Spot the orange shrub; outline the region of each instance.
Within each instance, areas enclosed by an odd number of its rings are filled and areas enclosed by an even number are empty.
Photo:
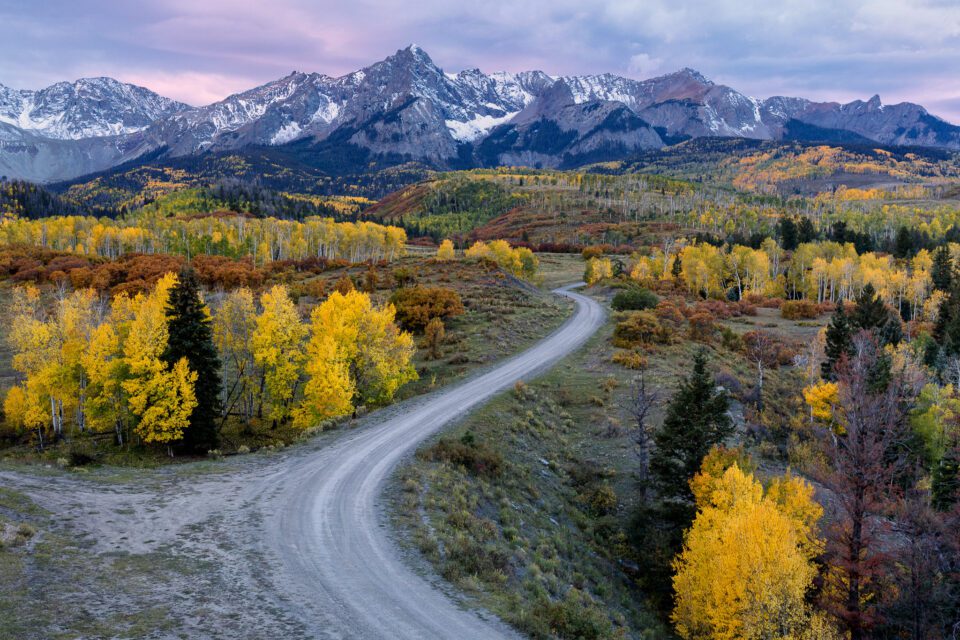
[[[412,330],[422,330],[434,318],[448,318],[463,314],[465,310],[459,295],[454,289],[443,287],[429,287],[418,286],[398,289],[392,296],[390,300],[396,308],[396,319],[406,328]]]
[[[781,316],[785,319],[793,320],[806,319],[815,319],[820,315],[821,309],[816,303],[808,300],[789,300],[783,302],[780,308]]]

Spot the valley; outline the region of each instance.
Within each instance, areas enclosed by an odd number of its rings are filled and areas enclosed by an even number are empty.
[[[0,89],[0,581],[0,638],[441,638],[631,639],[948,640],[960,629],[960,247],[960,129],[916,104],[750,96],[688,68],[640,79],[614,73],[446,72],[419,46],[413,44],[371,65],[336,75],[300,71],[199,107],[103,76],[35,90]]]

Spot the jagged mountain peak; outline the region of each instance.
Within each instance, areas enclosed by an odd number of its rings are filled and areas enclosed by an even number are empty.
[[[82,78],[30,92],[0,86],[0,174],[43,180],[62,179],[103,169],[151,151],[173,156],[295,142],[322,146],[330,152],[422,160],[441,166],[501,162],[555,166],[588,157],[595,160],[700,136],[736,136],[760,139],[843,140],[852,136],[885,144],[915,144],[960,149],[960,128],[933,116],[916,104],[882,105],[879,96],[843,104],[785,97],[758,100],[711,80],[690,67],[642,81],[608,73],[552,77],[541,71],[485,73],[476,67],[446,74],[422,47],[412,44],[377,62],[341,77],[298,71],[203,107],[191,107],[162,97],[146,89],[105,77]]]

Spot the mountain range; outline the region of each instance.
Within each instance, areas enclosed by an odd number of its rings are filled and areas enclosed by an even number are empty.
[[[387,159],[391,162],[419,161],[438,168],[509,165],[561,167],[617,158],[699,137],[734,137],[770,140],[871,143],[960,149],[960,128],[928,113],[922,106],[910,103],[883,105],[878,97],[844,104],[785,97],[757,99],[711,81],[690,68],[643,81],[610,74],[552,77],[540,71],[486,74],[477,69],[445,74],[422,48],[412,45],[368,67],[340,77],[298,72],[207,106],[192,107],[107,77],[57,83],[40,91],[15,90],[0,85],[0,175],[42,182],[65,180],[146,158],[176,158],[247,149],[291,147],[335,161],[340,156]]]

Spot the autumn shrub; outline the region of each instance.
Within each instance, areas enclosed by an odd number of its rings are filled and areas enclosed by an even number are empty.
[[[689,338],[695,341],[709,342],[713,337],[716,330],[715,319],[709,312],[701,311],[694,313],[688,318],[689,328]]]
[[[427,347],[429,356],[433,359],[437,359],[442,356],[441,345],[445,336],[445,329],[442,319],[438,317],[433,317],[427,324],[424,330],[425,340],[425,346]]]
[[[415,282],[416,278],[416,274],[410,267],[398,267],[392,271],[392,277],[397,286],[403,288],[407,287]]]
[[[594,258],[599,258],[604,255],[604,251],[602,246],[597,245],[594,245],[583,248],[581,255],[585,261]]]
[[[655,308],[660,301],[657,295],[648,289],[640,287],[619,291],[613,298],[611,302],[611,308],[618,311],[637,310],[643,310]]]
[[[738,351],[743,350],[744,342],[740,335],[728,327],[720,325],[719,330],[721,338],[721,344],[727,349],[733,351]]]
[[[789,300],[783,302],[780,308],[781,316],[785,319],[791,320],[808,319],[814,319],[818,317],[820,313],[820,309],[817,304],[809,300]]]
[[[628,313],[624,319],[618,322],[614,330],[613,339],[614,346],[626,349],[658,343],[666,343],[670,341],[670,332],[661,325],[655,314],[649,311],[636,311]]]
[[[737,311],[736,315],[740,316],[744,315],[749,316],[755,316],[757,313],[757,307],[756,305],[745,300],[742,299],[736,303]]]
[[[264,273],[254,267],[252,259],[248,257],[236,260],[222,256],[206,255],[199,255],[194,257],[191,263],[200,281],[208,287],[221,287],[228,290],[241,287],[256,288],[262,285],[264,280]]]
[[[661,322],[663,324],[671,326],[675,329],[678,329],[684,325],[686,321],[685,310],[685,305],[682,300],[679,303],[679,307],[676,301],[672,300],[661,300],[654,310],[654,313]]]
[[[633,369],[638,370],[643,368],[647,365],[648,359],[643,353],[633,350],[619,350],[614,353],[611,359],[615,364],[619,364],[629,369]]]
[[[734,315],[734,310],[738,308],[736,303],[729,303],[726,301],[710,299],[698,301],[693,305],[686,308],[686,312],[688,320],[692,317],[699,314],[706,314],[717,320],[727,319]]]
[[[473,475],[485,477],[494,477],[500,474],[504,464],[502,454],[485,443],[477,441],[468,433],[463,438],[456,440],[449,438],[442,438],[434,445],[420,451],[417,456],[430,461],[441,461],[461,467]]]
[[[390,298],[390,302],[395,306],[397,319],[405,329],[417,331],[422,330],[435,318],[445,319],[463,314],[465,310],[459,294],[453,288],[416,286],[398,289]]]

